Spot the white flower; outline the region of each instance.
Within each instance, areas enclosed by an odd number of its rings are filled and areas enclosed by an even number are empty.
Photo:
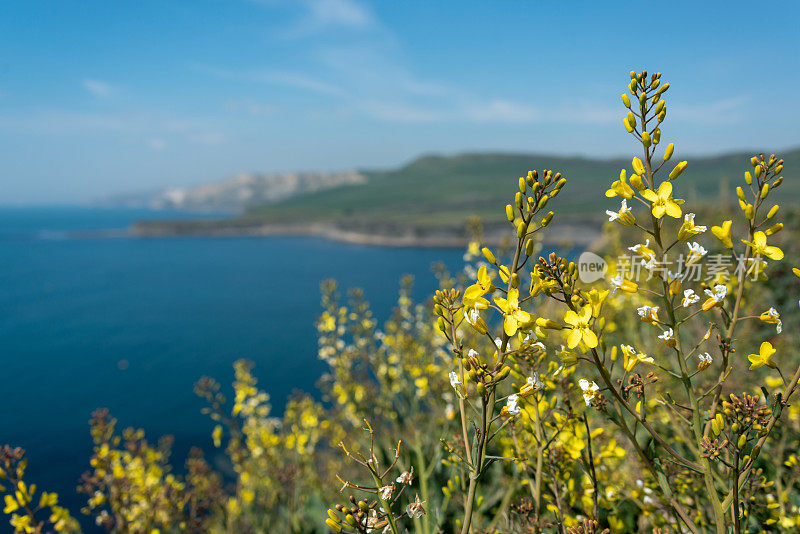
[[[466,318],[469,323],[474,325],[480,318],[480,313],[476,304],[468,313],[466,317]]]
[[[533,344],[532,343],[531,348],[537,348],[542,351],[546,351],[546,349],[545,345],[541,342],[537,342]]]
[[[520,409],[517,403],[518,403],[519,395],[517,394],[512,394],[508,396],[506,406],[506,411],[511,415],[515,415],[519,413]]]
[[[782,333],[782,321],[779,312],[773,307],[772,307],[761,315],[761,320],[765,322],[775,323],[778,334]]]
[[[684,290],[684,297],[682,301],[682,306],[687,307],[696,303],[700,301],[700,296],[696,294],[694,290],[690,289]]]
[[[698,355],[699,360],[703,363],[708,364],[712,364],[713,360],[712,356],[707,352]]]
[[[669,328],[663,332],[658,338],[663,340],[665,342],[674,338],[674,333],[672,328]]]
[[[449,373],[449,377],[451,385],[454,389],[458,389],[459,386],[463,385],[456,372],[451,372]]]
[[[419,518],[426,513],[424,507],[423,508],[424,501],[420,501],[418,494],[414,501],[407,505],[406,512],[409,518],[415,519]]]
[[[642,321],[647,322],[654,323],[658,321],[658,316],[659,307],[657,306],[652,307],[647,305],[637,308],[637,312],[640,317]]]
[[[618,275],[610,279],[609,282],[612,287],[612,293],[619,289],[621,289],[623,281],[623,278],[621,274],[618,274]]]
[[[641,244],[637,244],[631,247],[628,247],[628,251],[629,250],[637,254],[641,253],[640,252],[640,249],[649,247],[649,239],[647,239],[644,245]]]
[[[591,401],[595,398],[596,394],[599,390],[599,386],[593,381],[591,383],[585,379],[579,379],[579,386],[583,393],[583,397],[585,402],[587,406],[591,406]]]
[[[395,487],[393,483],[390,485],[384,486],[380,488],[379,487],[379,492],[382,499],[384,500],[388,500],[392,495]]]
[[[494,340],[494,342],[496,346],[498,349],[501,348],[502,344],[502,340],[498,337],[497,336]]]
[[[692,243],[687,243],[687,246],[691,255],[695,255],[699,257],[705,256],[707,254],[707,250],[698,243],[694,242]]]
[[[613,222],[619,219],[625,220],[627,218],[624,216],[631,214],[631,209],[627,205],[627,200],[623,199],[621,202],[621,207],[618,213],[610,210],[606,210],[606,213],[609,217],[609,222]]]
[[[409,471],[402,473],[398,478],[397,476],[396,482],[403,484],[410,485],[413,479],[413,474],[414,470],[412,465]]]
[[[538,372],[534,372],[533,376],[527,378],[527,384],[537,390],[541,389],[545,386],[541,380]]]
[[[713,292],[707,289],[703,292],[716,302],[722,302],[725,298],[727,294],[727,286],[720,284],[714,285],[714,290]]]
[[[480,356],[479,355],[479,353],[475,350],[471,348],[467,353],[467,356],[471,358]]]

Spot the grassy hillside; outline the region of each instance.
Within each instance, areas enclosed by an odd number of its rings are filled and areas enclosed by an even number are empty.
[[[277,204],[255,208],[248,211],[242,218],[270,223],[327,221],[356,226],[374,223],[410,224],[423,227],[454,223],[461,224],[469,215],[478,215],[488,222],[503,219],[503,205],[515,190],[516,178],[527,173],[528,169],[554,169],[562,172],[569,181],[563,193],[556,199],[561,213],[583,218],[589,215],[600,216],[612,203],[603,195],[609,183],[617,177],[622,166],[630,169],[630,160],[593,160],[584,158],[518,154],[485,153],[450,156],[425,156],[399,169],[390,171],[366,171],[370,181],[363,185],[342,187],[296,198]],[[680,192],[684,197],[715,201],[726,195],[731,202],[735,199],[733,187],[725,185],[738,183],[744,171],[750,169],[748,154],[739,153],[707,158],[692,158],[681,182],[690,189]],[[792,178],[800,178],[800,148],[779,155],[785,159],[785,181],[781,193],[784,199],[800,200],[800,180]]]

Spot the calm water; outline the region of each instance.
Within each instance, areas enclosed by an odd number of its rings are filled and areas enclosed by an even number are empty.
[[[309,238],[168,239],[74,238],[72,232],[123,229],[136,219],[179,215],[128,210],[48,209],[0,209],[0,442],[25,447],[31,460],[27,478],[41,488],[59,492],[75,515],[85,500],[74,491],[79,475],[88,468],[91,446],[87,423],[93,409],[107,406],[122,426],[143,427],[151,438],[170,433],[176,437],[174,464],[181,465],[190,446],[196,445],[210,451],[210,421],[199,412],[203,404],[193,395],[193,383],[204,374],[228,384],[232,379],[232,362],[243,357],[254,361],[260,384],[272,395],[274,408],[281,412],[285,397],[295,389],[310,391],[325,368],[317,359],[314,320],[319,310],[319,282],[327,277],[337,278],[341,287],[362,286],[379,319],[389,316],[396,297],[399,277],[406,272],[416,276],[416,298],[424,298],[437,287],[430,266],[441,259],[452,269],[460,268],[462,250],[372,248],[337,244]]]

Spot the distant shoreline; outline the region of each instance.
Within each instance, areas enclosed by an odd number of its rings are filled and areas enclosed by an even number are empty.
[[[368,246],[392,247],[447,248],[464,248],[470,240],[463,228],[446,227],[427,229],[393,227],[370,231],[344,228],[325,223],[277,225],[273,224],[244,224],[235,220],[219,221],[213,225],[208,221],[147,221],[134,224],[129,230],[130,237],[163,239],[189,237],[235,238],[240,237],[289,237],[296,236],[321,238],[329,241]],[[543,244],[564,247],[595,248],[602,238],[601,225],[587,221],[554,224],[544,233]],[[495,245],[510,237],[509,226],[503,225],[485,229],[484,243]]]

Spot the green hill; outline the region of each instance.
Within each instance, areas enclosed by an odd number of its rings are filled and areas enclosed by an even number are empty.
[[[462,222],[471,214],[482,216],[487,222],[503,219],[503,206],[513,195],[518,177],[526,174],[529,169],[551,169],[559,171],[568,179],[568,184],[555,202],[562,214],[584,216],[595,211],[600,217],[610,202],[603,193],[624,166],[630,170],[630,160],[595,160],[577,157],[560,157],[530,154],[470,153],[454,156],[424,156],[401,168],[389,171],[363,171],[369,178],[367,184],[341,187],[295,198],[276,204],[251,209],[242,217],[272,223],[307,222],[323,220],[340,223],[391,222],[424,225]],[[733,199],[735,185],[740,183],[743,172],[750,169],[749,154],[738,153],[712,157],[689,159],[689,164],[678,185],[678,194],[688,199],[715,200],[727,186],[729,199]],[[800,180],[792,178],[800,178],[800,148],[778,155],[785,159],[786,178],[781,191],[782,197],[794,200],[800,199]],[[679,159],[664,166],[668,172]]]
[[[599,221],[606,210],[618,204],[606,198],[603,193],[624,167],[632,173],[630,159],[601,160],[578,157],[561,157],[549,155],[501,153],[466,153],[453,156],[426,155],[398,169],[385,171],[360,171],[369,179],[363,184],[342,186],[296,197],[274,204],[253,207],[238,217],[224,221],[164,222],[141,224],[138,228],[140,234],[165,235],[175,233],[232,232],[273,225],[324,225],[352,231],[390,234],[399,231],[429,232],[438,228],[462,228],[469,216],[478,215],[489,225],[504,220],[503,206],[513,197],[518,177],[526,174],[529,169],[551,169],[562,172],[569,182],[552,206],[558,209],[560,220]],[[709,204],[735,201],[734,187],[741,183],[743,173],[750,168],[750,153],[741,152],[711,157],[686,158],[690,164],[677,185],[676,196]],[[777,154],[785,159],[785,180],[779,197],[789,203],[800,201],[800,148]],[[681,159],[679,152],[662,172],[666,173]]]

